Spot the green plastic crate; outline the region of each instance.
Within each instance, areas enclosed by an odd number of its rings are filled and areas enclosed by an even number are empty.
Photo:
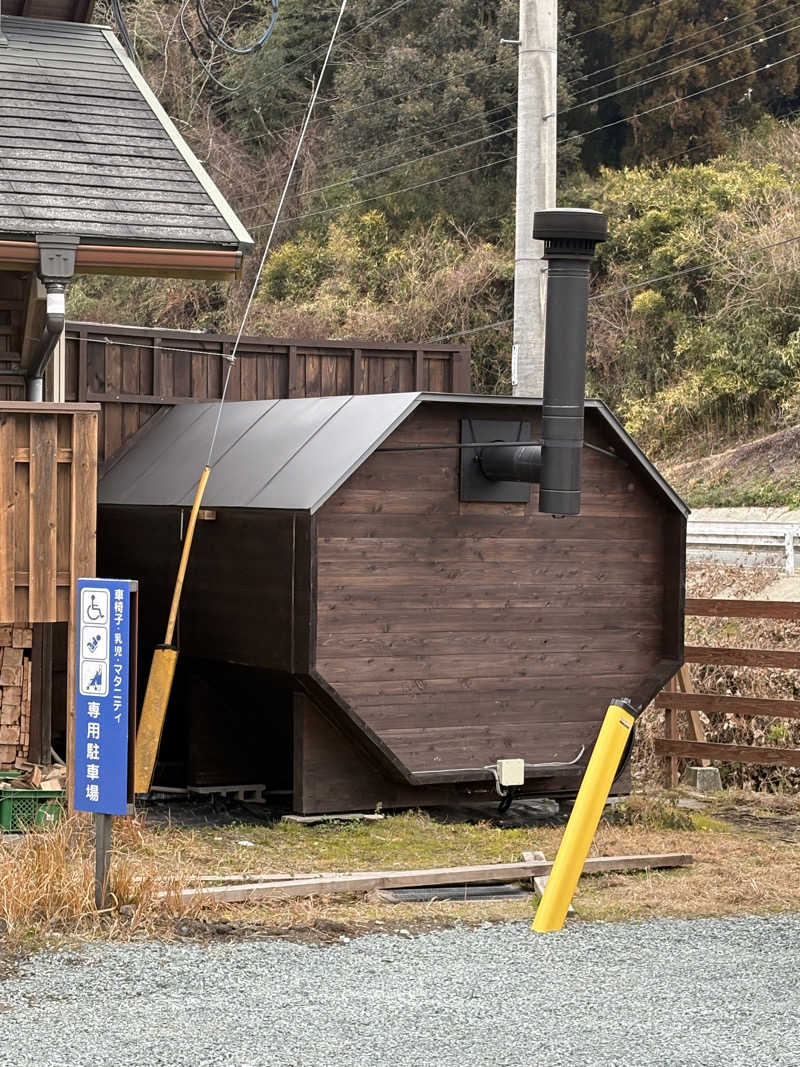
[[[54,825],[59,819],[63,810],[64,791],[51,791],[35,789],[0,789],[0,828],[12,832],[18,832],[45,826]]]

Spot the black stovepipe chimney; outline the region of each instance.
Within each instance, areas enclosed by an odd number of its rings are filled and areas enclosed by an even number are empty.
[[[548,262],[548,276],[542,416],[539,512],[557,515],[575,515],[580,513],[580,485],[584,422],[589,271],[597,244],[607,239],[607,219],[601,212],[583,209],[554,209],[535,213],[533,237],[545,242],[544,257]]]

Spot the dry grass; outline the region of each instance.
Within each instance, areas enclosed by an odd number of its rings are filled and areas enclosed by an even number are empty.
[[[166,908],[175,909],[177,882],[170,876],[159,876],[138,857],[134,863],[131,845],[144,840],[133,822],[120,820],[115,839],[115,851],[109,888],[110,908],[98,913],[94,901],[94,840],[92,823],[83,816],[77,815],[63,820],[56,827],[32,832],[17,840],[4,840],[0,834],[0,930],[7,946],[17,947],[68,933],[72,935],[127,937],[150,930]],[[156,895],[168,891],[168,900],[164,904]]]
[[[115,830],[111,909],[103,915],[93,905],[93,836],[84,818],[69,819],[56,829],[33,833],[16,844],[0,844],[0,917],[6,932],[0,943],[10,950],[56,943],[66,937],[282,936],[326,941],[382,930],[419,930],[456,923],[531,918],[533,899],[392,904],[378,894],[236,905],[178,907],[174,890],[209,875],[401,868],[515,861],[528,848],[553,857],[561,837],[561,827],[505,829],[489,824],[446,824],[417,811],[388,817],[380,823],[307,826],[277,823],[188,830],[175,827],[149,829],[140,822],[118,822]],[[593,847],[594,855],[673,851],[693,853],[696,863],[690,868],[659,872],[602,875],[584,879],[575,902],[578,920],[614,920],[800,910],[800,855],[787,838],[800,837],[800,803],[789,798],[766,799],[739,792],[716,799],[702,813],[675,807],[674,797],[637,797],[614,820],[602,823]]]

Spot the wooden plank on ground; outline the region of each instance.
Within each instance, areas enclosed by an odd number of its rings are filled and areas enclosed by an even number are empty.
[[[800,602],[731,600],[700,598],[687,598],[684,612],[688,616],[746,618],[767,618],[771,619],[800,620]]]
[[[690,663],[724,666],[738,666],[769,667],[783,669],[800,669],[800,651],[788,650],[741,648],[725,648],[705,646],[687,646],[685,650],[685,662]]]
[[[758,716],[779,717],[796,719],[800,717],[800,701],[784,699],[742,697],[717,694],[677,693],[662,690],[654,700],[654,706],[659,708],[670,707],[676,710],[687,710],[691,709],[708,714],[723,713],[746,716]]]
[[[800,767],[800,750],[717,743],[705,743],[657,738],[654,743],[656,755],[685,758],[705,757],[715,761]]]
[[[282,899],[343,893],[359,893],[412,886],[500,884],[549,875],[553,867],[550,862],[534,861],[513,863],[403,871],[364,872],[320,876],[305,875],[280,882],[274,881],[236,886],[215,886],[182,890],[178,897],[184,902],[195,899],[233,903],[262,899]],[[688,866],[694,861],[690,854],[669,853],[655,855],[598,857],[587,859],[582,873],[618,872]],[[165,892],[164,897],[173,895]]]
[[[532,879],[535,893],[539,898],[543,897],[549,878],[548,874],[547,875],[537,876]],[[525,851],[522,855],[523,861],[528,862],[545,861],[544,853],[540,851]],[[567,911],[567,915],[574,914],[574,908],[570,902]]]

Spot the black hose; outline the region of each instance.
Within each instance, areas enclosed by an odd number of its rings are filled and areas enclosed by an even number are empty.
[[[634,741],[635,723],[631,728],[627,742],[622,754],[611,786],[615,785],[624,772],[630,759]]]
[[[509,809],[514,798],[515,794],[513,788],[509,787],[506,792],[501,798],[498,807],[498,814],[505,814]]]

